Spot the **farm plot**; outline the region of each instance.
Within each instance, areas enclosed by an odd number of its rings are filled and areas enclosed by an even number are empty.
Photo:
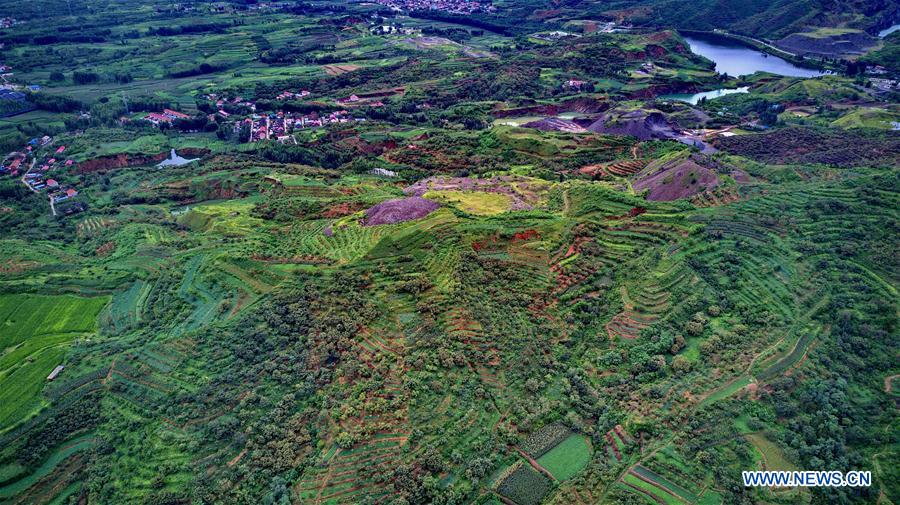
[[[551,424],[543,427],[529,436],[521,445],[522,450],[534,458],[539,458],[572,435],[572,431],[560,424]]]
[[[564,440],[542,456],[537,460],[540,465],[548,470],[557,480],[562,481],[572,478],[584,469],[590,461],[592,451],[589,440],[585,436],[573,434]]]
[[[629,445],[633,444],[634,440],[625,430],[621,425],[616,425],[613,429],[609,430],[604,436],[605,442],[603,446],[603,451],[607,460],[610,464],[614,464],[623,461],[625,453]]]
[[[548,495],[552,489],[553,484],[547,477],[533,469],[528,465],[520,462],[518,467],[514,470],[501,482],[497,488],[497,492],[511,500],[518,505],[537,505],[541,503],[544,497]]]
[[[429,191],[424,196],[425,198],[453,206],[458,209],[471,214],[483,216],[487,216],[499,214],[510,210],[512,203],[512,198],[504,194],[475,191]]]
[[[799,469],[788,460],[782,449],[768,438],[764,433],[753,433],[744,436],[761,455],[763,464],[765,470],[774,471],[795,471]]]
[[[59,296],[49,296],[26,294],[0,295],[0,319],[4,328],[0,340],[0,426],[10,426],[37,407],[37,397],[46,381],[46,376],[63,361],[69,343],[80,335],[96,331],[98,313],[108,303],[109,297],[87,298],[69,295]]]

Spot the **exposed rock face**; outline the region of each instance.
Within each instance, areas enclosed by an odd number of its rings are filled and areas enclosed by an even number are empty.
[[[155,155],[140,155],[123,153],[114,155],[97,157],[79,163],[78,168],[81,173],[86,173],[90,172],[145,165],[156,164],[168,158],[169,154],[168,150]],[[178,150],[179,155],[187,157],[194,157],[203,156],[210,153],[209,149],[199,148],[183,148]]]
[[[611,105],[608,101],[586,98],[580,98],[563,102],[559,104],[545,105],[539,105],[498,110],[494,110],[491,114],[496,118],[501,118],[525,116],[554,116],[566,112],[594,113],[603,111],[609,109]]]
[[[877,39],[863,32],[849,32],[845,33],[825,36],[813,36],[801,33],[789,35],[777,42],[778,47],[799,55],[824,56],[829,57],[847,55],[859,55],[864,54],[877,44]]]

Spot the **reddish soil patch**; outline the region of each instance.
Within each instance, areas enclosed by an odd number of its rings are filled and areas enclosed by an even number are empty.
[[[323,68],[327,75],[334,76],[339,75],[357,70],[360,68],[358,65],[346,64],[339,65],[324,65]]]
[[[247,450],[248,449],[244,449],[235,457],[227,463],[227,466],[231,467],[238,463],[242,457],[246,454]]]
[[[14,260],[10,259],[4,263],[0,263],[0,273],[17,273],[38,267],[39,263],[35,261]]]
[[[324,210],[320,215],[324,218],[334,218],[343,217],[352,214],[361,210],[361,202],[343,202],[334,205]]]
[[[515,242],[526,242],[531,240],[540,238],[540,233],[532,229],[530,229],[523,232],[519,232],[514,235],[512,241]]]
[[[97,248],[96,248],[95,252],[97,256],[102,257],[106,256],[112,253],[116,248],[116,243],[111,241],[104,244]]]

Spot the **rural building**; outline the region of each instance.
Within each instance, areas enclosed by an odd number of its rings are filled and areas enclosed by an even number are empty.
[[[50,381],[54,380],[64,368],[64,366],[62,365],[57,365],[51,372],[47,377],[47,380]]]

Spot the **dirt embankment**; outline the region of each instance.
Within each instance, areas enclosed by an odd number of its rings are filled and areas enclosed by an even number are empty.
[[[859,55],[864,54],[877,44],[877,39],[863,32],[850,32],[825,36],[813,36],[801,33],[791,34],[777,42],[778,47],[790,52],[800,55],[806,55],[830,57],[848,55]]]
[[[579,98],[562,102],[558,104],[552,104],[538,105],[506,109],[494,110],[491,114],[498,119],[510,117],[535,116],[555,116],[559,114],[567,112],[594,113],[605,111],[611,107],[611,103],[605,100],[588,98]]]
[[[165,151],[154,155],[147,155],[123,153],[115,155],[103,156],[86,160],[78,164],[79,173],[84,173],[145,165],[155,164],[167,159],[169,155],[169,151]],[[204,156],[210,153],[210,149],[200,148],[184,148],[176,151],[180,156],[187,157],[197,157]]]

